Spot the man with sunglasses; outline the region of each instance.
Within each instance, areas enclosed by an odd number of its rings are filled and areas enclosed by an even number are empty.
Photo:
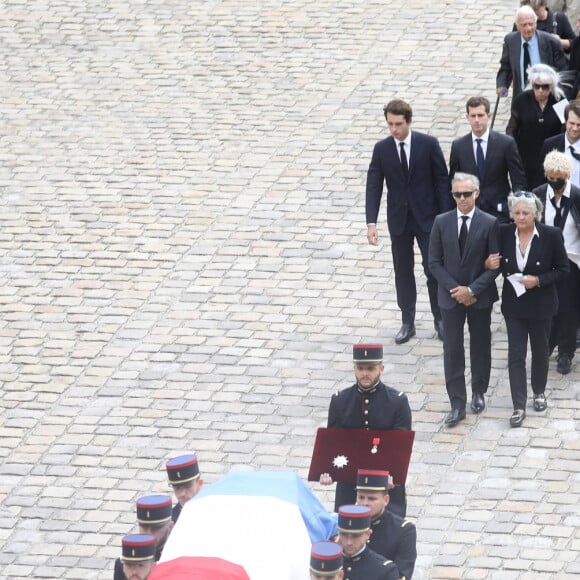
[[[436,217],[431,233],[429,249],[429,267],[438,283],[438,299],[444,326],[444,367],[446,386],[452,410],[445,419],[446,426],[453,427],[465,418],[467,397],[465,375],[464,327],[467,318],[470,337],[470,357],[472,381],[472,395],[471,410],[477,415],[485,409],[484,395],[488,389],[491,364],[491,310],[498,296],[495,280],[500,270],[485,269],[485,261],[488,255],[498,250],[498,220],[475,207],[479,193],[479,181],[476,176],[464,173],[456,173],[452,181],[452,191],[457,208]]]
[[[451,148],[449,165],[451,180],[457,172],[467,173],[478,176],[480,184],[480,194],[477,200],[477,207],[498,219],[500,223],[509,223],[509,213],[507,203],[507,198],[510,192],[526,188],[526,179],[522,161],[514,138],[492,130],[488,127],[491,116],[489,99],[481,96],[468,98],[466,105],[466,117],[471,129],[470,133],[453,141]]]

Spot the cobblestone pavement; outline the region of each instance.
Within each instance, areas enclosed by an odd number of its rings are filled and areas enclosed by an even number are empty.
[[[0,578],[110,578],[122,535],[134,528],[134,499],[149,492],[168,492],[163,465],[166,458],[196,449],[208,483],[235,467],[294,470],[306,477],[316,428],[324,424],[330,393],[352,383],[351,343],[372,340],[385,341],[387,382],[409,394],[417,434],[408,483],[410,515],[420,529],[416,578],[514,579],[569,578],[579,575],[580,417],[578,365],[565,379],[550,368],[548,412],[530,415],[522,429],[510,431],[505,329],[497,308],[493,316],[494,360],[488,410],[450,431],[441,426],[448,407],[444,386],[441,345],[435,338],[422,276],[417,339],[397,348],[392,341],[399,325],[384,212],[378,249],[366,245],[363,209],[365,175],[373,144],[386,134],[381,106],[396,95],[413,103],[416,127],[438,136],[447,155],[452,138],[467,131],[462,106],[468,96],[481,92],[494,100],[494,79],[503,34],[509,29],[517,2],[494,0],[479,8],[463,1],[231,0],[3,0],[0,18],[0,165],[2,229],[0,233]],[[504,129],[509,103],[501,102],[496,127]],[[314,485],[317,494],[328,503],[331,493]]]

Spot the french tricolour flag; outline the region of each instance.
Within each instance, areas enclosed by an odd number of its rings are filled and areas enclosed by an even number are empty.
[[[161,560],[150,576],[150,580],[249,580],[309,580],[309,561],[311,544],[317,541],[330,539],[337,532],[335,515],[327,512],[322,504],[296,474],[288,472],[232,472],[214,484],[204,486],[199,494],[186,504],[164,548]]]

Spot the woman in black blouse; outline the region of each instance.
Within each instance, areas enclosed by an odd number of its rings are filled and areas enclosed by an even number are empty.
[[[563,127],[562,122],[552,107],[564,96],[564,92],[560,86],[560,75],[550,66],[543,64],[538,64],[528,68],[528,85],[525,91],[512,100],[511,116],[506,129],[507,134],[513,136],[516,141],[526,176],[528,188],[532,189],[545,182],[542,163],[541,152],[544,140],[560,133]]]

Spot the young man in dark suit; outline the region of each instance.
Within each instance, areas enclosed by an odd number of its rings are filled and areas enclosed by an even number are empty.
[[[398,99],[390,101],[383,109],[391,136],[375,145],[367,175],[366,202],[367,240],[372,245],[378,245],[377,223],[384,183],[387,190],[387,222],[390,235],[398,306],[402,313],[402,326],[395,339],[396,344],[406,343],[415,334],[416,286],[414,271],[414,239],[418,244],[421,252],[435,328],[442,341],[442,325],[437,299],[437,285],[427,266],[427,256],[429,235],[435,216],[450,209],[452,205],[446,164],[439,143],[435,138],[417,131],[411,131],[412,109],[408,103]]]
[[[498,220],[474,207],[479,193],[479,183],[476,176],[456,172],[452,182],[452,191],[458,208],[439,216],[435,220],[431,234],[429,252],[429,266],[438,283],[438,297],[444,325],[444,367],[447,390],[451,405],[451,410],[444,423],[451,428],[465,418],[466,399],[464,336],[464,326],[467,319],[470,336],[470,356],[472,379],[472,411],[478,415],[485,407],[484,395],[488,388],[491,364],[491,312],[493,304],[499,297],[495,283],[499,270],[485,269],[485,260],[490,253],[496,253],[498,249]]]
[[[475,175],[479,178],[480,190],[477,206],[482,210],[497,218],[500,223],[509,223],[509,213],[507,205],[507,198],[510,192],[526,189],[525,173],[515,140],[509,136],[488,129],[489,119],[491,118],[490,103],[487,98],[478,96],[469,98],[466,104],[467,120],[472,129],[470,133],[453,141],[450,154],[450,179],[458,172]]]

